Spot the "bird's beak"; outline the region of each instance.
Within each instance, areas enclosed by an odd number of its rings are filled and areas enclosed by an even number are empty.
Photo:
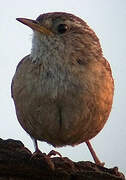
[[[32,29],[39,32],[44,34],[47,35],[53,35],[53,32],[40,24],[38,21],[24,18],[17,18],[15,19],[22,23],[28,26]]]

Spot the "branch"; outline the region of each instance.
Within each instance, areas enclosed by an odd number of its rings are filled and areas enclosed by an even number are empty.
[[[74,162],[69,159],[65,157],[64,158],[58,157],[51,158],[50,160],[53,165],[54,166],[50,166],[50,164],[44,159],[40,157],[34,157],[32,153],[25,147],[21,141],[11,140],[13,139],[4,140],[0,139],[0,180],[9,180],[7,179],[16,180],[125,180],[125,178],[123,174],[119,172],[118,173],[118,168],[107,169],[107,168],[99,166],[91,162]]]

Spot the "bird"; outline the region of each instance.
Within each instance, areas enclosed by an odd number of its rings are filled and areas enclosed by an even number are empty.
[[[98,158],[90,142],[90,140],[96,136],[103,128],[108,118],[111,111],[113,101],[114,89],[114,82],[110,65],[103,55],[103,54],[99,39],[94,31],[89,26],[86,22],[79,17],[67,12],[48,12],[50,13],[40,14],[35,20],[24,18],[17,18],[18,21],[31,28],[33,33],[31,53],[22,59],[17,66],[16,71],[12,79],[11,90],[12,97],[14,101],[17,118],[22,127],[30,136],[32,138],[35,145],[35,152],[39,151],[37,140],[46,142],[54,147],[74,146],[85,142],[87,145],[91,153],[96,164],[103,165],[103,164]],[[53,151],[49,154],[56,154]]]

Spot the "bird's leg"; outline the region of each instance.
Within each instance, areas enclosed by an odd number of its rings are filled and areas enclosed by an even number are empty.
[[[38,144],[36,139],[33,139],[33,143],[34,143],[35,150],[34,154],[42,154],[42,153],[39,149]],[[62,156],[59,152],[52,150],[51,150],[48,154],[47,156],[49,157],[59,155],[61,158]],[[44,152],[44,154],[45,154],[45,153]]]
[[[35,148],[35,151],[39,151],[38,144],[36,139],[33,139],[34,144]]]
[[[103,162],[104,163],[100,162],[100,161],[97,156],[90,142],[88,141],[86,141],[86,143],[91,154],[94,160],[94,161],[97,165],[104,166],[106,164]]]
[[[37,156],[41,155],[39,156],[46,155],[46,154],[41,152],[39,149],[38,144],[36,139],[32,138],[34,144],[35,150],[34,154],[33,152],[33,157]]]
[[[36,139],[33,139],[34,146],[35,148],[35,152],[41,152],[38,147],[38,144]]]

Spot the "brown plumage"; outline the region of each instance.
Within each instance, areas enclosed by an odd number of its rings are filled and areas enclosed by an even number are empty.
[[[39,16],[36,21],[22,18],[18,18],[18,20],[32,28],[34,32],[33,37],[31,54],[25,57],[18,65],[12,83],[12,95],[15,105],[17,117],[21,125],[30,136],[36,140],[44,141],[56,147],[59,147],[69,145],[73,146],[86,141],[88,145],[90,139],[97,135],[104,126],[108,118],[112,106],[114,86],[110,65],[103,56],[99,40],[93,30],[81,19],[73,15],[66,13],[48,13]]]

